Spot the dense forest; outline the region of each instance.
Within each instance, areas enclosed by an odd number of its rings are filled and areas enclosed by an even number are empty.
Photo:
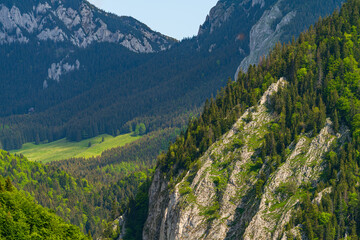
[[[34,199],[30,194],[16,189],[9,178],[4,179],[4,178],[0,176],[0,238],[3,239],[56,239],[66,239],[70,240],[77,239],[79,240],[92,239],[90,234],[86,236],[82,233],[78,227],[67,223],[53,212],[37,204]]]
[[[0,175],[11,178],[17,188],[30,192],[41,205],[49,208],[64,219],[78,226],[85,233],[89,232],[95,237],[101,235],[102,231],[107,227],[107,221],[112,222],[113,219],[124,212],[129,201],[133,199],[139,185],[147,180],[148,170],[152,165],[152,161],[146,162],[117,162],[96,168],[93,172],[89,171],[87,178],[73,177],[67,173],[55,167],[42,165],[42,164],[30,162],[25,158],[21,156],[14,156],[10,155],[6,152],[2,152],[0,158]],[[102,181],[96,182],[99,178]]]
[[[110,179],[114,181],[104,181],[98,184],[91,184],[86,178],[75,178],[63,171],[37,163],[29,162],[25,157],[9,155],[7,152],[3,151],[0,156],[0,174],[5,177],[9,177],[17,188],[28,192],[43,206],[50,208],[59,216],[75,225],[79,226],[84,233],[90,232],[94,237],[98,237],[106,226],[107,221],[111,221],[121,213],[125,208],[129,200],[132,199],[137,188],[142,182],[147,181],[148,167],[142,166],[135,166],[133,172],[129,166],[121,166],[128,171],[119,173]],[[108,175],[107,170],[103,169],[100,174]]]
[[[280,117],[272,126],[265,138],[256,161],[258,179],[254,190],[259,198],[267,181],[273,172],[284,162],[288,146],[305,133],[311,133],[315,137],[324,126],[327,117],[331,118],[336,133],[348,128],[351,135],[346,143],[337,143],[326,157],[326,167],[319,183],[312,185],[300,186],[305,193],[301,203],[297,208],[296,214],[288,225],[289,237],[294,226],[300,226],[308,239],[341,239],[344,235],[358,240],[360,233],[359,169],[360,159],[360,72],[359,68],[360,54],[360,38],[358,32],[360,25],[360,0],[349,0],[341,9],[330,16],[321,20],[289,44],[277,44],[273,51],[256,66],[251,66],[247,73],[240,73],[236,82],[229,81],[216,98],[206,102],[204,110],[200,117],[189,122],[188,128],[167,151],[159,156],[158,167],[168,179],[171,186],[181,180],[189,170],[197,172],[197,159],[218,139],[229,130],[240,114],[250,106],[256,106],[259,99],[270,84],[285,76],[289,84],[274,96],[269,107]],[[317,194],[327,188],[332,189],[331,193],[325,196],[319,204],[313,201]],[[292,195],[292,189],[284,189],[286,195]],[[242,147],[241,139],[239,141],[235,147]]]

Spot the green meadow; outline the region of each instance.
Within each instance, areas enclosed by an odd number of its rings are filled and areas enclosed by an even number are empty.
[[[90,139],[84,140],[80,142],[71,142],[65,139],[61,139],[57,141],[49,143],[44,143],[37,145],[33,143],[28,143],[24,144],[22,148],[18,150],[11,151],[11,153],[15,154],[22,154],[30,160],[33,161],[46,163],[47,162],[66,159],[76,157],[82,157],[87,158],[101,155],[102,152],[108,149],[123,146],[127,144],[137,140],[141,138],[141,136],[133,136],[130,134],[126,134],[115,137],[108,135],[101,135]]]

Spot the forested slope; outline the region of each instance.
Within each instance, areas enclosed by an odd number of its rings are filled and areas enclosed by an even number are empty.
[[[67,223],[62,219],[48,209],[42,207],[35,202],[34,198],[27,193],[17,190],[12,184],[9,178],[5,179],[0,176],[0,239],[66,239],[71,240],[76,239],[83,240],[92,238],[83,234],[78,227]]]
[[[107,228],[107,222],[112,220],[124,211],[128,203],[134,196],[139,186],[143,183],[147,181],[148,168],[150,168],[150,163],[146,164],[146,162],[129,164],[125,162],[112,165],[105,165],[101,168],[97,167],[97,171],[90,173],[87,180],[86,177],[71,176],[66,172],[55,167],[42,165],[43,164],[31,162],[22,156],[15,156],[1,150],[0,155],[0,175],[4,177],[9,177],[16,187],[27,192],[41,205],[50,209],[65,220],[79,227],[85,233],[89,232],[95,237],[99,237],[106,226]],[[95,182],[100,179],[101,181]]]
[[[200,117],[190,122],[188,128],[164,154],[160,155],[156,172],[149,194],[150,202],[149,214],[143,233],[144,239],[190,239],[195,236],[204,239],[211,239],[214,233],[221,239],[243,238],[248,239],[277,239],[283,237],[287,239],[339,239],[349,237],[356,240],[360,234],[359,220],[360,204],[359,200],[360,126],[360,80],[359,61],[360,45],[358,30],[360,26],[360,0],[349,0],[339,11],[321,20],[289,44],[277,44],[273,51],[256,66],[251,66],[247,73],[240,73],[236,82],[229,82],[216,98],[207,102]]]

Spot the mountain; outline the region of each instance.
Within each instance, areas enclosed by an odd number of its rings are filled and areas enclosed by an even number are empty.
[[[82,74],[92,69],[99,73],[105,69],[114,68],[114,65],[105,66],[109,61],[118,66],[118,72],[126,70],[134,63],[138,66],[141,57],[134,53],[150,53],[165,50],[171,47],[176,41],[153,31],[145,25],[130,17],[120,17],[101,11],[86,1],[3,1],[0,5],[0,32],[1,58],[7,61],[0,68],[2,79],[1,101],[6,104],[0,110],[0,116],[7,116],[15,114],[23,114],[42,111],[53,105],[80,94],[86,90],[86,85],[95,80],[93,76],[88,77],[88,81],[81,81],[79,85],[71,74]],[[74,80],[65,84],[69,86],[65,91],[57,85],[67,76]],[[99,44],[107,48],[100,52],[94,52],[94,48],[100,49]],[[91,56],[83,56],[83,52],[93,52]],[[9,93],[16,90],[19,95],[15,96]],[[51,91],[51,86],[56,89]]]
[[[200,117],[191,121],[187,129],[166,152],[159,156],[157,167],[148,195],[149,203],[147,220],[143,219],[142,239],[348,239],[357,239],[360,234],[359,168],[360,158],[360,85],[358,32],[360,12],[360,1],[350,0],[338,11],[316,23],[289,44],[277,44],[268,56],[261,61],[257,67],[251,66],[246,73],[240,72],[237,82],[229,82],[216,98],[207,102]]]
[[[44,42],[60,43],[81,48],[85,48],[94,43],[106,42],[119,44],[134,52],[145,53],[160,51],[168,49],[174,41],[167,37],[153,31],[145,25],[130,17],[121,17],[99,10],[88,2],[81,0],[58,0],[46,1],[42,0],[20,1],[12,1],[8,0],[2,2],[0,6],[0,45],[19,43],[30,44]]]
[[[118,43],[94,42],[86,47],[75,46],[71,43],[38,42],[4,44],[0,51],[9,60],[4,63],[1,95],[4,99],[2,109],[9,112],[0,119],[2,144],[8,148],[19,147],[25,141],[50,141],[64,137],[77,140],[105,132],[115,135],[122,131],[130,131],[141,121],[151,131],[169,126],[181,126],[191,116],[187,129],[165,153],[160,154],[151,187],[148,177],[153,158],[165,145],[163,139],[173,139],[174,129],[167,129],[163,134],[150,135],[126,148],[109,150],[100,157],[89,159],[72,159],[45,166],[27,161],[23,156],[13,156],[1,151],[0,172],[2,176],[9,176],[17,188],[31,192],[37,201],[50,208],[66,220],[97,236],[115,237],[113,224],[107,223],[123,213],[127,204],[124,239],[163,239],[224,238],[269,239],[307,236],[311,239],[332,239],[358,235],[359,209],[359,111],[358,26],[359,4],[354,0],[344,7],[342,11],[322,20],[289,45],[278,44],[268,57],[261,58],[257,67],[249,66],[247,73],[239,72],[236,82],[225,80],[251,51],[249,33],[264,15],[273,13],[277,2],[249,1],[220,1],[201,27],[197,37],[176,43],[168,50],[147,54],[135,53]],[[37,87],[33,87],[33,69],[47,69],[47,58],[52,56],[54,48],[60,54],[69,53],[66,44],[73,48],[73,68],[79,70],[61,76],[59,82],[48,80],[46,88],[40,75]],[[316,19],[320,11],[313,2],[297,2],[297,14]],[[279,29],[295,29],[297,22],[290,21],[289,25],[280,24]],[[202,105],[204,110],[198,119],[186,111],[199,112]],[[283,11],[292,4],[284,0],[278,7]],[[340,3],[327,1],[323,5],[333,9]],[[202,102],[217,91],[217,97]],[[19,10],[27,7],[26,2],[18,6]]]
[[[119,43],[105,41],[103,37],[94,37],[103,32],[101,22],[106,23],[111,36],[118,31],[125,35],[144,36],[145,27],[134,20],[114,16],[98,10],[85,2],[43,2],[32,1],[20,4],[9,1],[5,3],[9,13],[16,3],[23,19],[52,18],[59,26],[51,24],[48,29],[59,29],[65,33],[64,42],[40,41],[37,36],[45,29],[34,28],[34,34],[28,34],[28,28],[20,27],[22,33],[29,41],[26,45],[18,42],[3,45],[0,51],[0,56],[7,60],[1,68],[0,73],[3,77],[0,98],[4,104],[0,111],[1,120],[0,137],[3,148],[8,149],[19,148],[24,142],[51,141],[66,137],[70,140],[76,141],[105,133],[114,135],[128,132],[140,123],[144,123],[149,132],[166,127],[182,127],[189,117],[189,112],[197,114],[205,100],[226,84],[227,79],[233,75],[239,63],[243,60],[248,64],[256,62],[257,57],[253,57],[268,51],[273,43],[279,40],[286,41],[307,27],[322,15],[330,14],[343,1],[237,1],[221,0],[211,11],[196,37],[176,43],[172,39],[153,33],[169,44],[151,48],[155,50],[168,49],[163,51],[147,54],[139,54],[124,47]],[[86,39],[99,39],[84,47],[80,47],[75,44],[92,41],[77,38],[77,31],[89,32]],[[269,44],[259,47],[256,41],[258,33],[262,36],[268,35]],[[85,18],[81,15],[82,9],[91,9],[92,13]],[[40,13],[36,14],[36,7],[45,5],[50,7]],[[81,23],[73,27],[70,22],[78,18],[69,15],[81,18]],[[90,24],[92,31],[88,30],[88,22],[96,24]],[[78,13],[72,15],[73,10]],[[254,60],[247,61],[248,57]],[[18,61],[20,55],[22,61]]]

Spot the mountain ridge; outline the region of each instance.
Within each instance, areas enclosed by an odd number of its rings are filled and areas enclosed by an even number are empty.
[[[149,213],[142,232],[144,239],[338,239],[350,237],[357,239],[360,233],[358,228],[359,210],[360,117],[359,68],[358,44],[354,44],[359,38],[357,31],[359,27],[360,1],[350,0],[330,16],[322,19],[289,44],[277,44],[267,57],[256,66],[250,66],[247,73],[240,72],[237,81],[228,83],[215,99],[207,102],[200,117],[189,122],[188,128],[167,151],[159,156],[157,167],[149,193]]]
[[[148,53],[158,51],[162,51],[170,48],[174,41],[168,37],[152,31],[145,25],[130,17],[121,17],[101,11],[86,1],[80,1],[74,2],[69,5],[68,1],[44,1],[32,6],[28,7],[21,12],[19,8],[12,2],[13,6],[7,6],[1,3],[0,16],[0,23],[2,27],[0,34],[0,44],[9,44],[17,42],[25,44],[31,41],[49,41],[66,43],[78,47],[85,48],[94,42],[105,42],[116,43],[121,45],[132,51],[140,53]],[[34,4],[38,3],[34,0]]]

